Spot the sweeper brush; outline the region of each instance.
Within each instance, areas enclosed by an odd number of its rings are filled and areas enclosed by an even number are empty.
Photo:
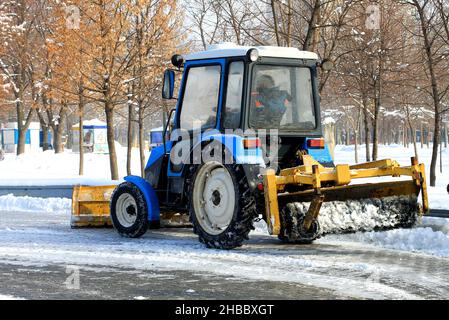
[[[338,165],[334,168],[325,168],[309,156],[305,155],[303,159],[305,165],[290,169],[282,170],[280,175],[276,176],[273,170],[268,170],[264,183],[265,188],[266,214],[270,233],[278,235],[282,241],[292,243],[309,243],[324,234],[379,230],[398,228],[411,228],[423,214],[428,211],[428,204],[424,166],[412,158],[412,164],[408,167],[401,167],[397,162],[390,160],[384,160],[351,166],[345,165]],[[398,181],[361,184],[350,184],[353,180],[388,176],[396,178],[407,176],[412,179]],[[285,192],[286,185],[294,185],[300,190],[293,192]],[[421,192],[422,204],[418,203],[418,197]]]

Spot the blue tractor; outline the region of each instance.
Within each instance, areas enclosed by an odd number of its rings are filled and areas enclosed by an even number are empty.
[[[367,199],[374,195],[378,197],[407,196],[407,209],[392,226],[414,223],[418,211],[416,200],[424,181],[417,175],[406,185],[402,182],[372,185],[361,189],[347,189],[352,178],[357,178],[357,169],[346,166],[335,166],[322,136],[317,76],[319,68],[330,69],[331,63],[327,61],[319,62],[316,54],[292,48],[270,47],[245,47],[226,44],[212,47],[206,51],[184,56],[176,55],[172,57],[173,68],[164,73],[163,99],[177,99],[176,109],[172,110],[164,130],[164,143],[152,150],[145,172],[145,178],[130,176],[114,190],[110,204],[112,223],[120,235],[133,238],[141,237],[148,229],[159,227],[162,214],[172,212],[188,215],[194,231],[202,243],[211,248],[230,249],[240,246],[247,239],[255,220],[261,217],[267,222],[270,233],[289,243],[310,243],[321,235],[318,215],[323,201]],[[396,163],[382,163],[364,164],[372,170],[380,166],[392,168],[383,175],[395,176]],[[180,71],[183,75],[175,98],[176,76]],[[306,208],[294,203],[311,203]],[[364,172],[363,178],[370,177]]]

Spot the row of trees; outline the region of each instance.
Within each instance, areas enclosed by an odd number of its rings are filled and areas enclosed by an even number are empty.
[[[76,108],[80,123],[80,137],[86,105],[103,110],[108,126],[107,135],[110,156],[111,179],[119,179],[114,135],[114,114],[127,107],[130,132],[133,126],[138,125],[142,169],[144,158],[144,146],[143,127],[145,118],[160,105],[157,92],[161,82],[161,74],[179,41],[179,11],[175,0],[135,0],[131,1],[97,0],[86,1],[76,0],[9,0],[0,2],[0,76],[3,107],[15,107],[19,133],[17,154],[25,152],[25,135],[34,115],[40,120],[45,142],[49,130],[53,130],[55,152],[61,152],[61,139],[69,110]],[[80,139],[80,174],[83,174],[83,147]]]
[[[438,149],[440,143],[442,118],[448,111],[449,71],[449,3],[444,0],[263,0],[256,1],[242,0],[189,0],[190,29],[195,35],[199,47],[206,48],[209,43],[229,41],[244,45],[273,45],[290,46],[317,52],[322,59],[332,59],[336,65],[336,70],[319,75],[323,109],[338,110],[334,116],[338,118],[343,106],[351,106],[351,121],[354,131],[363,130],[366,148],[366,160],[378,159],[379,125],[382,113],[401,112],[408,126],[412,126],[411,114],[430,114],[433,133],[433,149],[430,174],[430,184],[435,186]]]

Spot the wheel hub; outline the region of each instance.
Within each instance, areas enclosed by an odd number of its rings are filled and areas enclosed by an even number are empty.
[[[217,206],[220,204],[221,200],[221,195],[219,191],[218,190],[214,190],[216,191],[213,191],[212,195],[212,199],[211,200],[214,205]]]
[[[224,166],[217,162],[211,162],[202,166],[196,176],[192,199],[197,219],[203,229],[210,234],[216,235],[222,233],[230,224],[233,218],[236,199],[233,180],[230,174]]]
[[[127,228],[131,227],[136,221],[137,217],[137,205],[134,197],[127,193],[122,193],[118,198],[116,204],[116,214],[120,224],[124,227]]]
[[[126,210],[127,214],[132,216],[135,215],[136,215],[136,208],[133,206],[131,205],[127,207]]]

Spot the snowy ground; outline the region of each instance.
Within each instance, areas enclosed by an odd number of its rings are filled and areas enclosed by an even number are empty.
[[[112,229],[70,230],[70,199],[40,199],[25,197],[0,196],[0,299],[71,298],[89,298],[96,297],[138,299],[161,298],[166,299],[189,298],[243,298],[276,299],[282,298],[305,299],[355,298],[380,299],[447,299],[449,295],[449,220],[436,218],[424,218],[420,226],[413,229],[326,236],[307,246],[282,245],[276,238],[267,235],[266,227],[261,221],[244,247],[231,251],[209,250],[199,243],[190,229],[177,229],[150,231],[142,239],[123,239]],[[34,183],[61,184],[61,181],[97,183],[108,180],[108,155],[86,155],[86,178],[77,176],[77,155],[68,152],[55,156],[51,153],[30,154],[19,157],[8,155],[6,160],[0,163],[0,185],[28,183],[29,179]],[[432,208],[449,208],[449,196],[444,188],[448,182],[449,164],[446,159],[443,173],[438,176],[438,187],[430,190]],[[397,159],[401,164],[408,165],[414,152],[398,146],[381,146],[380,157]],[[66,287],[67,267],[81,269],[81,288],[73,290]],[[353,163],[353,147],[338,146],[336,152],[338,163]],[[125,174],[125,158],[123,148],[119,152],[120,174]],[[430,163],[430,149],[421,150],[420,162]],[[135,161],[134,173],[139,172]]]
[[[56,154],[52,151],[42,152],[31,152],[18,156],[11,154],[6,154],[4,161],[0,161],[0,186],[20,186],[65,185],[83,184],[86,185],[108,185],[116,183],[110,180],[109,158],[109,154],[97,154],[89,153],[85,154],[85,173],[82,177],[78,175],[79,161],[79,155],[68,150],[60,154]],[[116,146],[119,169],[119,173],[121,178],[126,175],[126,148],[122,147],[117,143]],[[140,170],[139,157],[139,153],[138,149],[132,149],[132,174],[139,174]],[[147,151],[147,160],[149,155]]]

